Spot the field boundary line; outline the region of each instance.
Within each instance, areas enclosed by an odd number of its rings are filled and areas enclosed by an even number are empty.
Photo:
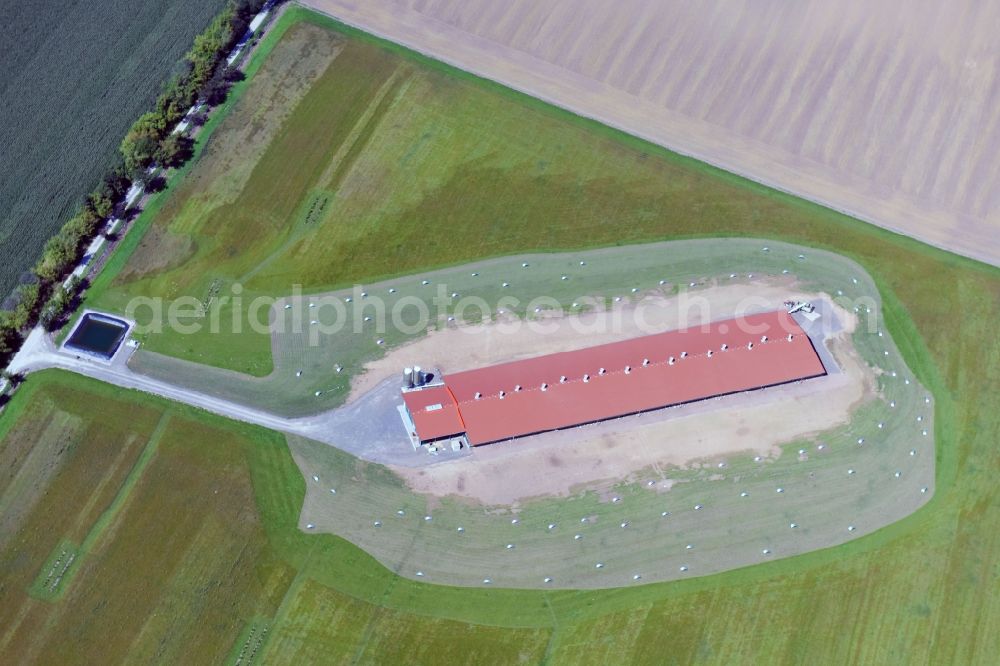
[[[374,606],[375,610],[366,625],[363,633],[358,643],[355,654],[350,663],[353,665],[362,664],[362,658],[374,632],[376,622],[387,612],[396,613],[399,611],[385,603],[402,576],[396,573],[389,580],[379,600],[371,599],[365,601]],[[416,537],[411,542],[411,546],[407,553],[412,552],[412,546]]]
[[[86,556],[107,529],[114,521],[128,500],[132,490],[143,474],[155,455],[172,415],[172,410],[168,409],[164,413],[148,440],[142,452],[123,482],[117,494],[108,507],[95,522],[93,526],[81,543],[81,551]]]
[[[551,632],[547,642],[545,651],[541,659],[541,664],[545,665],[551,663],[552,656],[556,647],[557,640],[557,636],[560,630],[559,622],[551,604],[549,592],[543,591],[542,595],[547,610],[548,610],[552,620]]]
[[[291,605],[299,591],[307,580],[311,580],[322,585],[324,584],[319,582],[308,573],[309,566],[314,557],[317,547],[314,543],[309,549],[307,554],[300,566],[296,567],[296,572],[288,586],[270,621],[269,637],[261,647],[261,659],[265,662],[264,656],[271,645],[271,641],[282,625],[290,610]]]

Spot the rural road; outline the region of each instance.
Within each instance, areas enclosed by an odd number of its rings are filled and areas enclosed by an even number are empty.
[[[417,467],[448,460],[451,456],[432,456],[412,448],[396,412],[398,393],[395,382],[350,405],[306,417],[294,418],[281,417],[263,410],[181,387],[134,372],[128,367],[127,362],[132,350],[123,345],[111,363],[57,348],[50,335],[41,328],[35,327],[8,368],[11,372],[26,374],[46,369],[62,369],[123,388],[140,391],[204,410],[228,418],[288,434],[298,435],[330,445],[372,462]],[[363,430],[365,437],[353,436]]]
[[[329,445],[371,462],[408,467],[419,467],[448,461],[469,453],[465,450],[451,451],[444,447],[432,453],[412,446],[399,417],[400,398],[397,377],[393,375],[372,387],[356,400],[342,406],[305,417],[288,418],[271,413],[263,409],[194,390],[136,372],[127,364],[135,348],[124,342],[110,361],[58,347],[50,334],[41,327],[35,327],[9,366],[11,372],[25,375],[45,369],[61,369],[126,389],[141,391],[238,421],[259,426],[282,433],[300,436]],[[840,369],[823,342],[826,337],[840,330],[842,324],[828,302],[824,299],[817,304],[820,317],[813,322],[796,314],[797,320],[812,340],[829,374],[840,374]]]
[[[319,425],[319,417],[293,420],[269,414],[260,410],[174,386],[170,384],[132,372],[127,366],[124,356],[128,350],[121,350],[113,363],[107,363],[84,356],[74,355],[58,349],[50,337],[40,328],[35,328],[29,335],[20,351],[8,367],[11,372],[26,374],[44,369],[55,368],[69,371],[124,388],[137,390],[156,395],[245,422],[284,432],[308,435]]]

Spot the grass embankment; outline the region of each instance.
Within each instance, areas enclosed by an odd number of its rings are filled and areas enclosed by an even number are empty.
[[[856,409],[844,427],[824,429],[820,412],[811,427],[821,433],[786,443],[787,453],[774,462],[756,463],[750,454],[710,457],[708,470],[648,469],[613,488],[625,501],[611,504],[592,491],[557,500],[522,502],[518,509],[519,526],[510,526],[511,512],[448,499],[435,501],[414,494],[389,472],[324,445],[292,440],[296,459],[310,483],[300,525],[312,523],[317,531],[334,533],[358,545],[391,570],[426,582],[479,586],[487,576],[495,587],[551,588],[632,586],[635,573],[645,582],[686,578],[813,550],[863,535],[912,513],[934,494],[933,439],[920,433],[931,426],[932,406],[925,404],[926,391],[914,381],[887,336],[882,336],[876,288],[855,263],[828,253],[770,241],[764,253],[760,241],[711,239],[635,246],[560,255],[532,255],[526,268],[518,257],[451,269],[441,274],[423,274],[396,282],[397,293],[389,296],[385,285],[368,285],[373,296],[413,299],[434,290],[421,284],[420,276],[445,282],[467,296],[532,295],[559,297],[577,292],[630,299],[630,284],[656,291],[658,277],[686,287],[691,280],[725,285],[744,281],[748,272],[793,270],[798,288],[844,294],[849,309],[859,298],[872,303],[872,314],[862,313],[852,344],[862,361],[887,371],[877,379],[878,398]],[[281,336],[278,349],[291,368],[287,381],[243,382],[207,367],[186,374],[167,356],[142,358],[139,367],[204,391],[226,395],[266,408],[324,404],[307,389],[311,380],[327,389],[334,360],[345,362],[376,346],[371,336],[331,335],[328,346],[314,347]],[[348,421],[328,427],[342,445],[358,446],[358,424]],[[646,485],[668,480],[675,486],[665,495]],[[480,483],[472,469],[458,486]],[[372,413],[366,418],[394,420],[395,414]],[[622,455],[609,447],[600,454],[614,458]],[[499,287],[503,276],[512,280],[510,290]],[[294,368],[305,368],[305,377],[295,378]],[[787,415],[775,410],[776,427]],[[817,409],[802,402],[796,402],[796,409]],[[165,363],[151,368],[149,358]]]
[[[303,282],[317,289],[413,271],[417,267],[519,251],[705,235],[748,235],[779,238],[844,253],[859,262],[875,279],[883,296],[889,326],[910,367],[937,398],[938,487],[933,501],[921,511],[875,534],[838,548],[697,580],[600,592],[528,593],[502,590],[474,591],[424,585],[395,577],[357,549],[334,537],[303,535],[294,528],[305,484],[275,435],[199,418],[177,446],[180,465],[134,504],[150,512],[145,519],[200,510],[173,498],[175,489],[203,501],[214,489],[239,488],[246,508],[255,497],[261,528],[217,530],[215,539],[268,544],[266,551],[248,551],[246,559],[267,562],[280,581],[295,573],[301,582],[278,611],[270,596],[219,586],[252,608],[214,628],[236,641],[252,617],[277,617],[268,646],[287,631],[303,649],[363,655],[381,620],[395,619],[400,631],[413,631],[409,655],[438,639],[434,627],[474,645],[478,632],[428,622],[425,616],[531,628],[527,632],[495,631],[494,661],[512,659],[550,630],[549,663],[788,661],[950,663],[991,663],[1000,648],[1000,605],[995,594],[1000,568],[1000,492],[995,481],[1000,468],[1000,416],[993,403],[1000,380],[1000,348],[993,329],[1000,318],[1000,271],[939,251],[725,174],[499,88],[403,54],[399,62],[415,71],[398,93],[408,102],[394,107],[400,127],[384,122],[344,177],[323,233],[289,253]],[[118,551],[163,570],[153,551],[165,538],[150,530],[122,538]],[[152,346],[199,360],[240,368],[219,346],[199,357],[177,341],[162,340]],[[168,272],[116,287],[118,295],[167,293]],[[248,281],[256,290],[282,284],[280,256]],[[205,540],[192,549],[213,562],[235,554]],[[39,550],[22,582],[27,587],[61,536]],[[372,602],[371,615],[333,615],[354,601]],[[232,270],[223,263],[205,280],[242,278],[237,261]],[[436,113],[422,114],[416,93],[423,89],[429,105],[440,95]],[[89,579],[93,590],[105,582],[81,570],[73,580],[74,589]],[[381,58],[399,53],[352,36]],[[175,488],[188,475],[205,486]],[[105,584],[108,598],[117,600],[124,590]],[[444,653],[433,653],[425,661],[448,661]],[[134,589],[143,589],[144,580],[129,577]],[[23,410],[26,391],[11,406]],[[441,83],[437,92],[419,78]],[[158,456],[172,449],[163,441]],[[289,11],[286,22],[303,16]],[[388,187],[400,193],[384,199]]]

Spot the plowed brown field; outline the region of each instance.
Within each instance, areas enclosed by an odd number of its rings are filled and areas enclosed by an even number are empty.
[[[694,157],[939,246],[1000,265],[1000,119],[1000,52],[995,47],[1000,3],[864,0],[840,2],[764,0],[685,2],[678,0],[369,0],[304,0],[304,4],[424,53]]]

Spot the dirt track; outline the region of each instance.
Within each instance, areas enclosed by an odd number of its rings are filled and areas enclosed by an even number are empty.
[[[832,3],[809,0],[792,4],[779,0],[691,3],[674,0],[549,0],[304,0],[303,4],[452,64],[719,166],[945,248],[1000,265],[1000,135],[1000,52],[995,47],[996,26],[1000,25],[1000,4],[911,2],[906,10],[887,0]]]

